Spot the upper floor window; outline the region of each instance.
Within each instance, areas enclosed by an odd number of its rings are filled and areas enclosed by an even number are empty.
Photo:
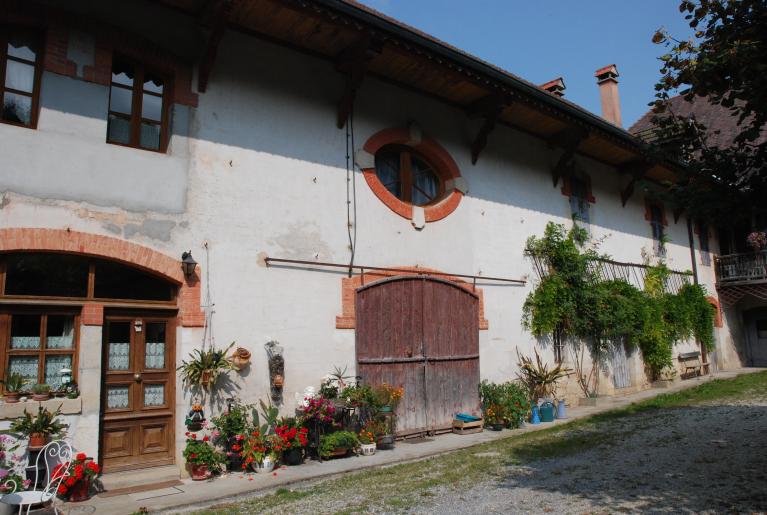
[[[37,117],[41,68],[40,40],[37,34],[31,31],[22,29],[0,27],[0,75],[3,79],[0,85],[0,100],[2,104],[2,111],[1,120],[6,123],[27,127],[32,127],[36,126]]]
[[[157,151],[164,151],[167,143],[166,82],[161,76],[147,69],[141,64],[115,57],[113,64],[109,105],[107,142]]]
[[[702,222],[698,222],[698,232],[701,255],[701,260],[702,264],[706,266],[710,266],[711,262],[709,243],[709,229],[708,225]]]
[[[442,182],[432,166],[422,157],[407,147],[394,146],[384,148],[376,154],[375,167],[377,177],[389,192],[402,201],[418,206],[428,205],[438,200],[443,190]]]
[[[590,224],[590,201],[591,197],[589,189],[588,179],[583,179],[577,176],[573,176],[569,178],[570,193],[569,198],[572,218],[585,224]]]
[[[647,206],[649,216],[648,217],[651,227],[654,247],[654,251],[657,256],[664,256],[666,252],[665,244],[666,240],[665,227],[666,223],[664,210],[662,206],[656,203],[652,203]]]

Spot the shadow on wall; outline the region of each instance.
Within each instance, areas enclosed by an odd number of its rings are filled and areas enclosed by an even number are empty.
[[[540,501],[553,502],[552,492],[563,495],[570,506],[561,505],[559,509],[583,511],[598,510],[640,512],[761,512],[767,509],[767,492],[764,488],[767,453],[762,452],[767,444],[767,432],[761,430],[767,423],[767,406],[739,405],[711,405],[654,411],[613,420],[603,424],[574,429],[555,442],[545,438],[543,443],[532,442],[519,449],[519,458],[535,460],[520,466],[508,466],[507,476],[497,488],[504,493],[497,497],[508,499],[510,507],[520,489],[542,492]],[[587,500],[590,506],[578,504]]]

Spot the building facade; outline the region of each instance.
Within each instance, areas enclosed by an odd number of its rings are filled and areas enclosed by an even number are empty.
[[[645,160],[638,141],[621,128],[550,93],[351,2],[248,1],[216,2],[168,1],[112,4],[3,1],[2,14],[3,118],[0,129],[0,346],[4,371],[19,371],[32,382],[57,384],[61,368],[72,368],[82,396],[62,403],[75,446],[102,461],[107,472],[181,462],[185,412],[198,396],[215,413],[233,396],[252,402],[270,395],[270,381],[264,344],[276,340],[284,349],[283,411],[292,411],[297,394],[339,365],[364,378],[402,382],[411,394],[428,392],[433,404],[413,411],[412,428],[429,427],[470,403],[479,378],[503,382],[515,376],[518,351],[530,355],[536,347],[551,362],[555,349],[534,339],[521,325],[522,306],[536,279],[532,263],[524,255],[525,242],[552,221],[569,225],[574,214],[586,220],[591,236],[616,262],[641,263],[663,245],[668,266],[682,271],[694,268],[717,306],[714,271],[681,215],[648,199],[644,188],[673,176],[673,166]],[[187,389],[175,369],[194,350],[213,342],[220,348],[234,342],[254,354],[249,368],[227,374],[212,395]],[[608,366],[601,386],[605,394],[649,384],[638,356],[625,359],[626,378],[616,383]],[[722,325],[711,366],[740,366],[737,339]],[[0,406],[4,420],[20,414],[23,404]],[[185,274],[181,259],[189,250],[199,265]],[[612,88],[617,72],[612,66],[597,75]],[[698,348],[690,341],[677,350]]]

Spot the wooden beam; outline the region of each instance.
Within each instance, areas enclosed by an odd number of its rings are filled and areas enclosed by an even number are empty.
[[[198,83],[198,92],[203,93],[206,91],[211,71],[213,67],[217,53],[218,47],[225,31],[227,23],[233,10],[240,0],[216,0],[210,3],[210,7],[204,10],[204,14],[200,18],[200,24],[210,26],[208,38],[202,58],[199,66]]]
[[[340,130],[345,126],[353,107],[357,92],[366,73],[369,62],[382,51],[382,42],[374,39],[367,33],[363,38],[339,53],[335,60],[336,70],[346,76],[343,94],[338,104],[337,113],[337,126]]]
[[[682,207],[678,207],[673,210],[674,223],[676,224],[681,216],[684,212],[684,208]]]
[[[487,144],[488,138],[504,109],[511,105],[512,100],[509,96],[493,95],[489,95],[472,103],[467,110],[470,117],[482,117],[484,120],[471,146],[471,163],[475,165],[480,154]]]
[[[654,164],[644,159],[638,159],[618,168],[620,173],[629,175],[630,179],[628,184],[621,192],[621,198],[622,206],[625,207],[628,201],[633,194],[636,182],[642,179]]]
[[[560,178],[567,177],[571,174],[572,166],[572,161],[580,143],[588,137],[588,133],[585,129],[578,127],[570,127],[558,133],[548,140],[549,145],[563,148],[563,152],[557,163],[552,169],[552,178],[553,186],[556,187]]]

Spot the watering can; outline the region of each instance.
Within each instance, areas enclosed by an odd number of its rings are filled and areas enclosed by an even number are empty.
[[[541,420],[539,416],[539,409],[537,406],[533,406],[531,412],[532,412],[531,419],[531,424],[536,425],[541,423]]]
[[[559,399],[558,401],[557,408],[557,419],[565,419],[567,418],[565,401],[563,399]]]
[[[545,401],[540,408],[540,418],[542,422],[553,422],[555,413],[555,407],[553,403],[549,401]]]

